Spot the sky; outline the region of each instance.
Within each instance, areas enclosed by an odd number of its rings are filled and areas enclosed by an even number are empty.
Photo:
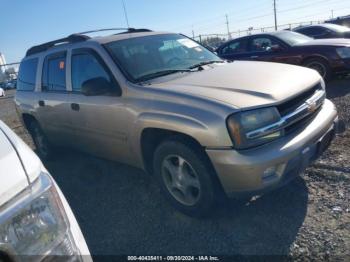
[[[123,10],[122,0],[0,0],[1,19],[0,34],[0,52],[4,53],[7,63],[20,61],[25,54],[26,50],[32,46],[63,37],[73,33],[96,29],[127,26]],[[176,32],[180,32],[190,36],[195,35],[214,34],[227,34],[226,15],[228,19],[230,31],[246,30],[250,27],[256,28],[274,26],[273,7],[273,0],[142,0],[125,0],[126,8],[130,27]],[[334,17],[350,14],[350,0],[276,0],[278,25],[307,21],[316,21],[330,18],[333,10]]]

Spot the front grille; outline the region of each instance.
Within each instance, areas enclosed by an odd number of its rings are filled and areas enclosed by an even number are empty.
[[[308,125],[309,121],[311,121],[314,116],[316,116],[325,100],[325,92],[319,83],[310,89],[295,97],[277,106],[277,110],[278,109],[281,116],[280,120],[276,122],[252,131],[248,132],[245,136],[249,139],[255,139],[269,135],[283,129],[288,133],[295,131],[297,129],[303,128]]]
[[[317,84],[312,88],[290,100],[278,106],[277,107],[282,117],[292,113],[314,95],[317,91],[322,90],[322,88],[321,84]],[[312,113],[307,115],[294,123],[290,125],[285,128],[285,133],[287,134],[300,130],[304,129],[314,118],[321,109],[321,107],[320,107]]]
[[[308,99],[313,96],[314,93],[318,90],[322,90],[322,88],[321,84],[320,84],[315,85],[315,86],[299,95],[286,102],[282,103],[282,104],[277,106],[277,108],[279,112],[282,117],[294,111],[300,106]]]
[[[312,114],[308,115],[304,118],[285,128],[285,134],[287,135],[296,131],[304,129],[315,117],[317,114],[321,109],[320,107],[318,110],[317,110]]]

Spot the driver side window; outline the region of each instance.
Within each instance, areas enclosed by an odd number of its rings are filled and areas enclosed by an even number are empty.
[[[277,45],[278,45],[278,43],[272,39],[268,37],[256,37],[251,40],[250,46],[250,50],[253,52],[262,52],[271,51],[272,46]]]
[[[79,92],[81,91],[82,84],[86,81],[95,78],[102,78],[106,79],[109,83],[113,84],[112,78],[105,68],[93,53],[87,52],[77,53],[72,55],[71,67],[72,75],[72,91]]]

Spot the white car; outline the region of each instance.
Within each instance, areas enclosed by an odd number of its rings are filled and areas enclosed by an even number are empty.
[[[83,235],[70,207],[61,191],[38,157],[10,128],[0,121],[0,261],[15,261],[23,259],[27,261],[39,261],[64,257],[70,261],[91,261],[91,257]]]
[[[3,88],[0,88],[0,97],[4,97],[5,96],[5,92]]]

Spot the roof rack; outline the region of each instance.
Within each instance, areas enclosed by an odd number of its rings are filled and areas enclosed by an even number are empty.
[[[73,34],[67,37],[52,41],[39,45],[31,47],[26,53],[26,56],[32,55],[37,53],[45,51],[51,48],[60,44],[71,43],[75,43],[85,41],[89,39],[90,39],[90,37],[83,35],[77,34]]]
[[[129,28],[108,28],[104,29],[100,29],[88,31],[77,33],[81,35],[88,34],[97,32],[110,31],[124,31],[126,32],[117,33],[120,34],[132,33],[143,32],[152,32],[152,30],[148,29],[143,29]]]
[[[31,47],[26,53],[26,57],[27,56],[42,52],[47,50],[58,45],[68,43],[73,43],[82,42],[87,40],[91,38],[90,37],[85,35],[88,34],[97,32],[108,31],[121,31],[125,30],[125,32],[117,33],[120,34],[132,33],[145,32],[152,32],[152,30],[146,29],[124,28],[108,28],[106,29],[101,29],[82,32],[73,34],[67,37],[52,41],[39,45]]]

